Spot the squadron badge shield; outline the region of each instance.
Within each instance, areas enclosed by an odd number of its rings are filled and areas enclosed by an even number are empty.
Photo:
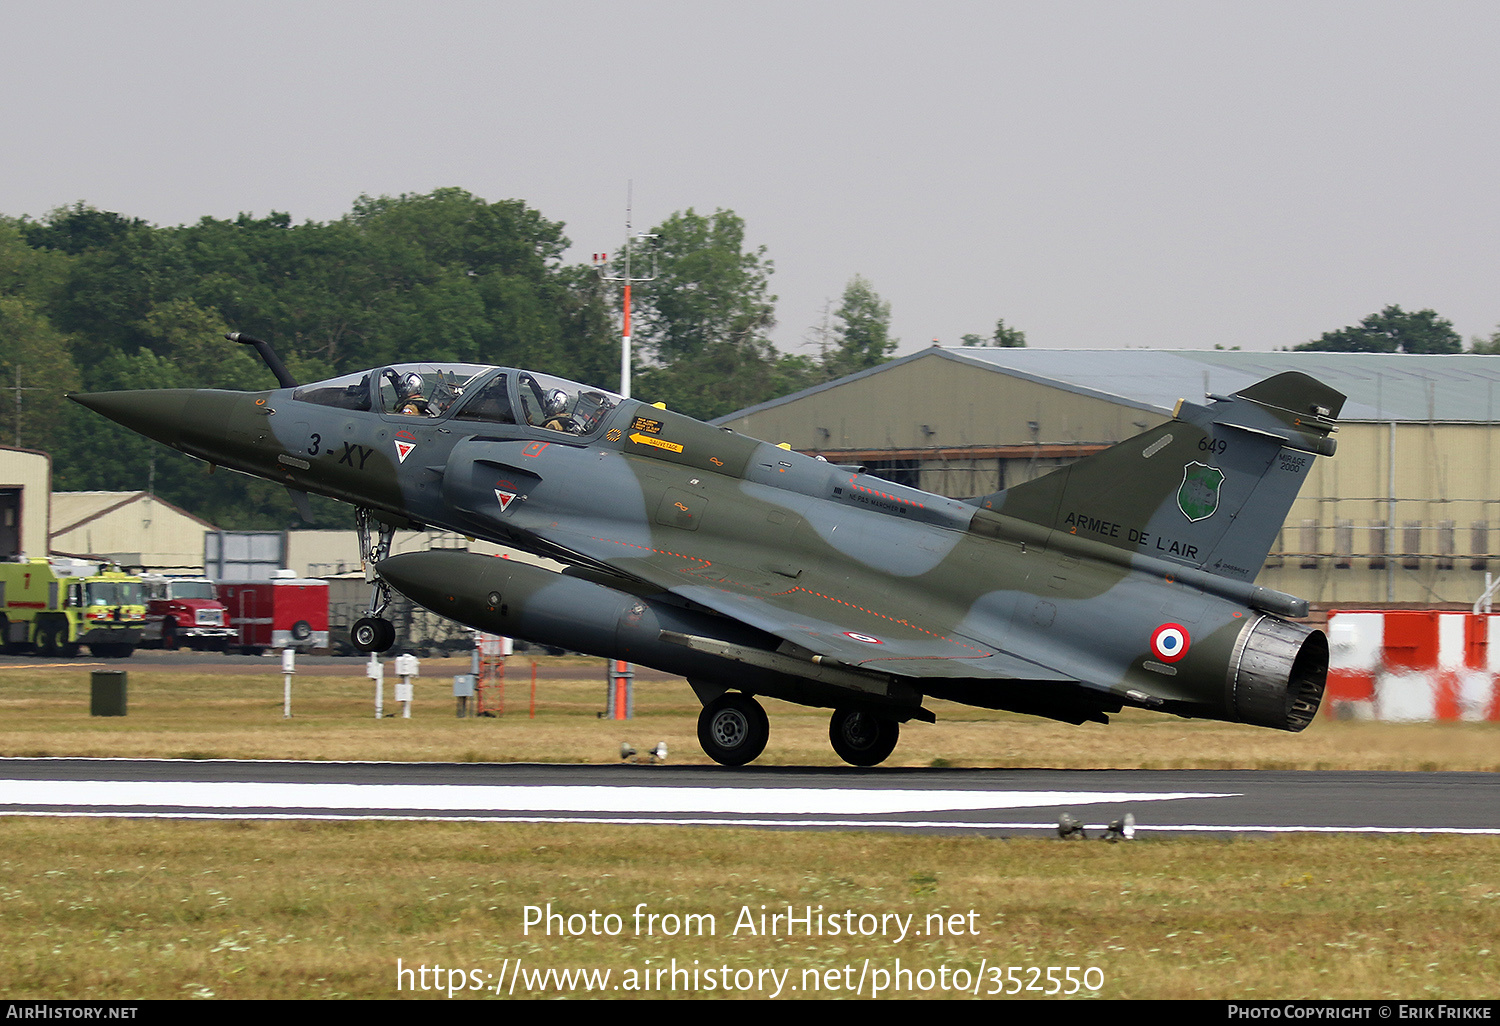
[[[1220,490],[1225,475],[1218,469],[1194,461],[1184,467],[1184,479],[1177,493],[1177,503],[1181,512],[1191,523],[1211,517],[1218,507]]]

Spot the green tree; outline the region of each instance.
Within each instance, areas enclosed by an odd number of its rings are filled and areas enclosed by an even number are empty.
[[[667,365],[686,356],[701,354],[712,346],[726,344],[766,356],[772,349],[767,333],[774,325],[775,296],[769,293],[769,278],[775,269],[762,248],[746,251],[744,221],[731,211],[721,209],[706,217],[690,209],[670,216],[638,248],[633,274],[648,266],[655,266],[656,278],[635,288],[638,303],[632,335],[658,361]]]
[[[1462,352],[1462,341],[1449,320],[1442,318],[1431,308],[1409,313],[1392,304],[1379,312],[1367,316],[1357,325],[1325,333],[1317,339],[1293,347],[1300,351],[1359,352],[1424,354],[1453,354]]]
[[[690,209],[667,218],[636,251],[631,273],[654,267],[655,279],[637,287],[632,334],[642,358],[635,394],[697,417],[713,418],[798,388],[808,372],[808,360],[780,355],[767,336],[774,323],[774,297],[769,291],[769,277],[774,269],[763,248],[746,250],[744,221],[731,211],[719,210],[707,217]]]
[[[54,326],[45,312],[64,288],[73,259],[68,254],[32,248],[24,236],[25,222],[0,217],[0,388],[12,390],[0,404],[0,444],[17,444],[24,447],[42,448],[61,431],[66,409],[65,392],[78,388],[80,381],[72,356],[72,340]]]
[[[886,361],[896,349],[899,341],[890,337],[890,304],[880,298],[869,281],[859,274],[846,284],[840,307],[835,315],[838,323],[832,328],[832,346],[823,356],[825,376],[831,379],[874,367]]]
[[[1498,326],[1487,339],[1475,336],[1472,340],[1471,352],[1483,355],[1500,355],[1500,326]]]
[[[224,337],[228,329],[216,312],[203,309],[190,299],[176,299],[154,306],[142,322],[149,344],[148,352],[162,354],[181,387],[218,388],[254,390],[270,387],[269,374],[260,359],[249,347],[228,342]]]
[[[567,373],[569,342],[598,345],[602,339],[567,339],[558,313],[577,304],[569,289],[577,280],[558,277],[560,257],[569,244],[560,223],[547,220],[518,199],[490,203],[460,189],[445,188],[429,194],[360,199],[348,220],[389,267],[392,279],[402,286],[386,291],[383,315],[393,346],[408,358],[419,351],[424,359],[461,359],[520,364]]]
[[[47,449],[63,427],[67,392],[79,388],[80,378],[71,355],[69,338],[54,328],[35,306],[20,297],[0,295],[0,391],[0,444]]]
[[[998,319],[991,338],[985,339],[976,334],[964,334],[961,339],[962,345],[966,347],[983,347],[1016,348],[1026,347],[1026,337],[1023,331],[1006,325],[1003,319]]]
[[[204,310],[217,310],[228,326],[272,340],[290,368],[318,368],[318,376],[403,360],[451,360],[524,365],[575,376],[609,364],[599,357],[609,345],[608,317],[596,277],[559,264],[568,242],[559,223],[548,220],[519,200],[489,202],[460,189],[446,188],[427,194],[359,198],[350,214],[332,223],[294,225],[285,213],[257,219],[244,214],[232,221],[207,219],[180,231],[195,272],[190,297]]]
[[[28,243],[34,248],[73,257],[64,287],[48,302],[46,312],[51,323],[74,338],[74,358],[89,384],[92,369],[109,350],[132,350],[146,343],[141,321],[154,305],[182,294],[190,277],[174,233],[157,229],[144,221],[78,204],[52,211],[40,222],[27,222],[21,227]]]

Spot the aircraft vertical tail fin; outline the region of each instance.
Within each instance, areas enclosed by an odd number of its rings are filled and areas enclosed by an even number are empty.
[[[1171,421],[1034,481],[968,501],[1001,514],[1116,547],[1193,566],[1224,577],[1252,581],[1260,569],[1317,454],[1331,456],[1336,448],[1331,436],[1346,396],[1302,373],[1286,371],[1228,396],[1210,395],[1207,407],[1180,400]]]

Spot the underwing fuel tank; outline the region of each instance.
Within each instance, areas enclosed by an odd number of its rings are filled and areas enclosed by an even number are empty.
[[[403,595],[439,614],[479,630],[610,659],[622,659],[683,676],[695,684],[722,685],[810,704],[831,706],[847,700],[848,688],[855,687],[870,704],[889,707],[893,716],[926,715],[916,710],[921,698],[900,685],[838,665],[783,654],[776,638],[730,619],[682,607],[661,597],[641,596],[515,560],[462,552],[426,551],[391,556],[376,565],[380,576]]]

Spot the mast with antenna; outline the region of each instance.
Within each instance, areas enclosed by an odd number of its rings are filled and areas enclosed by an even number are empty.
[[[633,243],[635,239],[650,239],[658,237],[649,233],[634,234],[632,230],[632,182],[627,187],[626,239],[622,275],[613,275],[606,273],[608,266],[608,253],[595,253],[593,263],[603,282],[623,282],[622,350],[619,394],[626,398],[631,398],[631,287],[633,283],[642,283],[656,280],[657,271],[654,253],[652,274],[647,277],[632,277],[631,268]]]

